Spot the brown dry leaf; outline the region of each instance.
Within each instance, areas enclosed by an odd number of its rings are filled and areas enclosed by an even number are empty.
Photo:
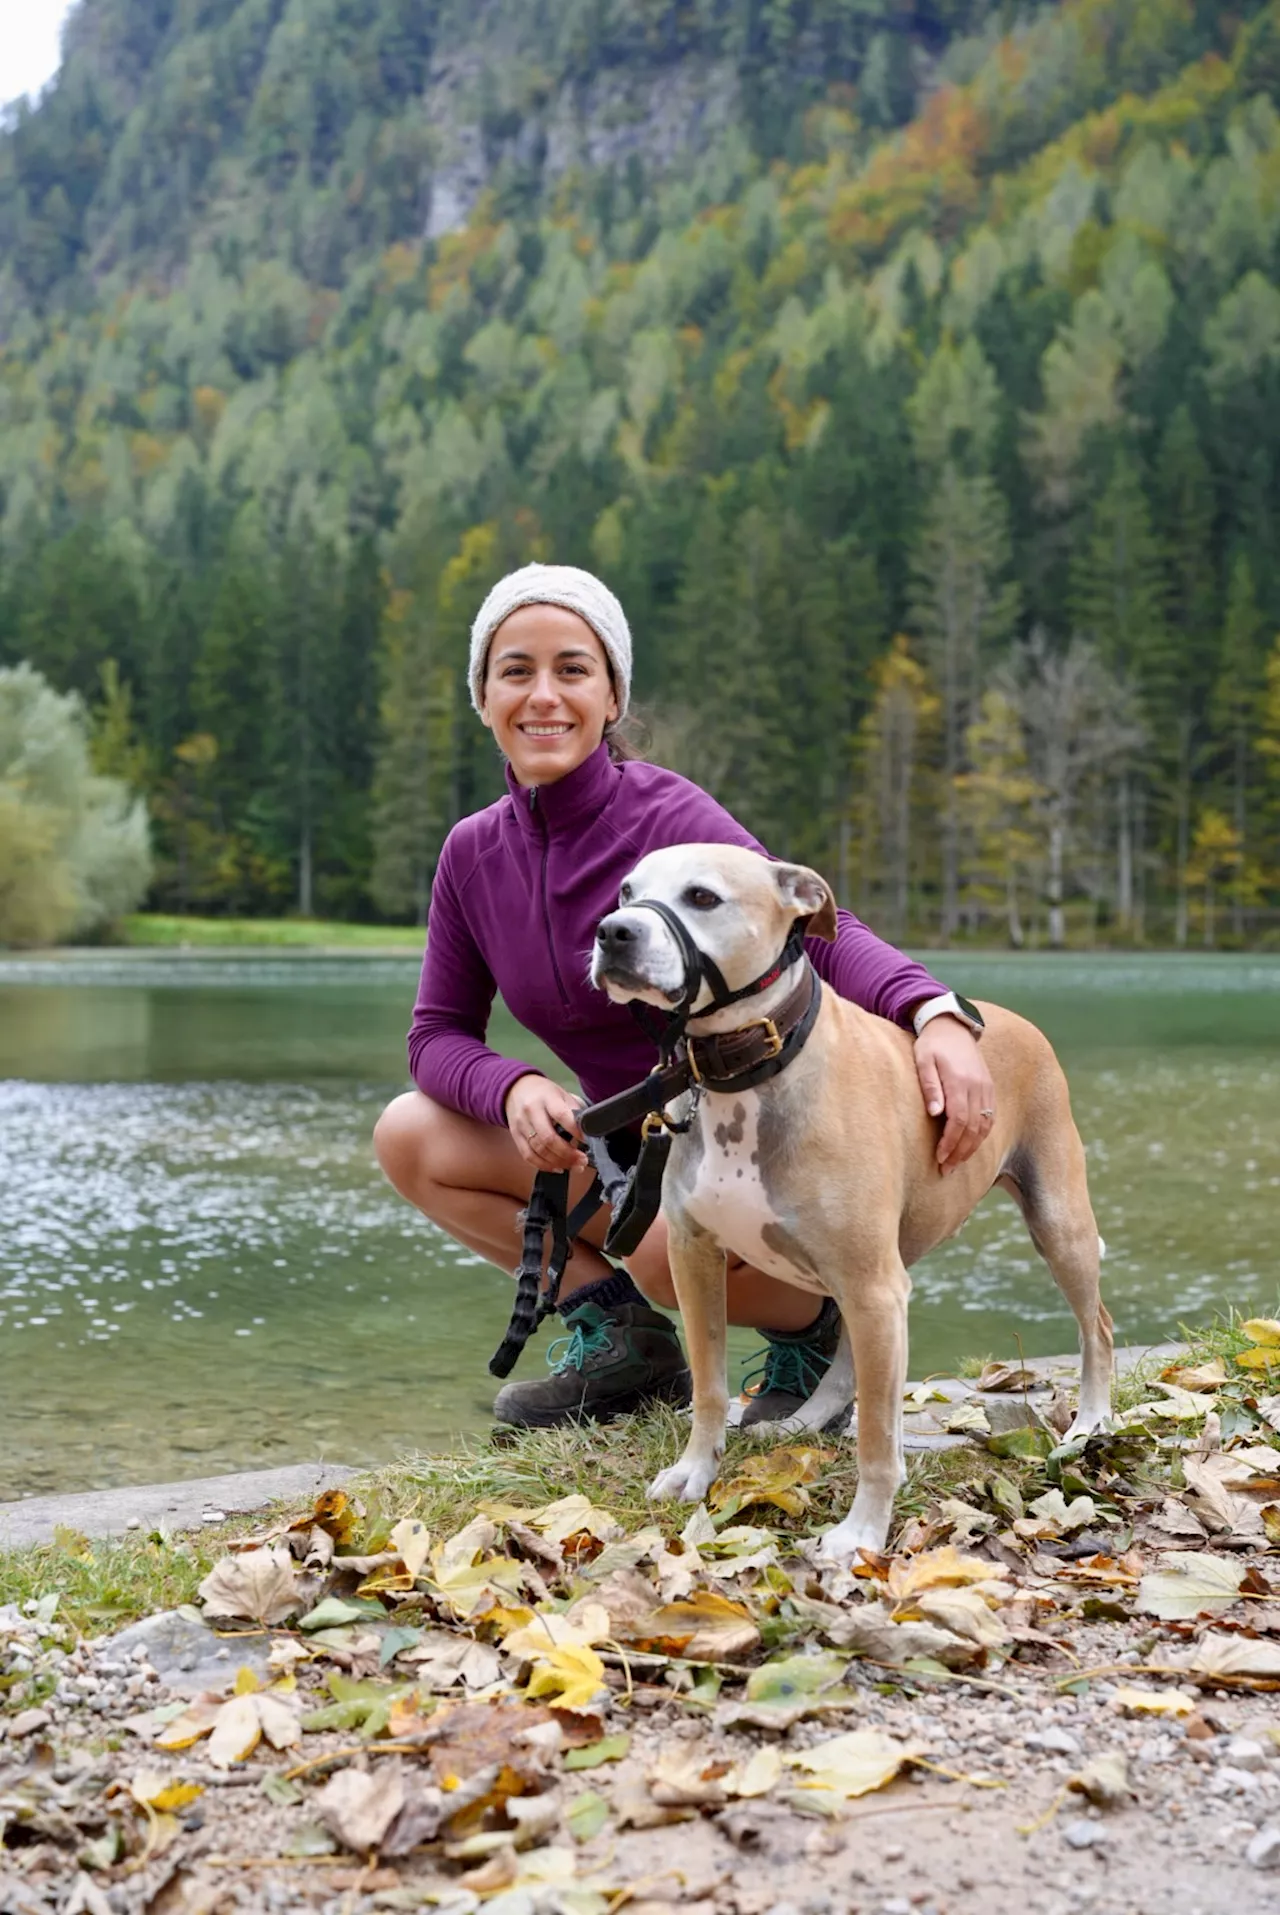
[[[348,1768],[331,1777],[316,1799],[314,1808],[321,1822],[340,1843],[364,1856],[375,1850],[387,1855],[401,1855],[438,1834],[448,1806],[440,1790],[425,1784],[396,1759],[381,1763],[369,1772]]]
[[[257,1705],[258,1697],[250,1694],[235,1696],[224,1704],[213,1727],[206,1750],[209,1761],[214,1767],[229,1768],[235,1763],[246,1759],[256,1747],[262,1735],[262,1724]]]
[[[1224,1452],[1220,1459],[1216,1458],[1218,1479],[1224,1489],[1230,1491],[1274,1495],[1280,1488],[1280,1450],[1265,1444],[1257,1444]]]
[[[816,1481],[824,1464],[834,1459],[835,1452],[811,1446],[788,1446],[748,1457],[731,1480],[713,1483],[709,1496],[711,1507],[723,1513],[734,1513],[757,1502],[773,1505],[792,1515],[802,1514],[809,1504],[806,1486]]]
[[[513,1697],[503,1697],[490,1701],[462,1702],[443,1705],[432,1720],[437,1739],[432,1743],[430,1760],[434,1778],[447,1790],[457,1790],[459,1783],[494,1764],[509,1765],[524,1779],[508,1793],[524,1793],[527,1787],[541,1789],[544,1774],[537,1750],[521,1740],[532,1728],[553,1722],[552,1711],[541,1705],[533,1705]]]
[[[921,1593],[915,1600],[914,1606],[926,1621],[938,1624],[956,1636],[982,1650],[995,1649],[1010,1639],[1009,1633],[1000,1617],[996,1615],[979,1590],[971,1586],[966,1588],[932,1589]]]
[[[422,1522],[417,1519],[406,1517],[397,1522],[390,1533],[389,1541],[403,1562],[412,1583],[423,1570],[430,1550],[430,1533]]]
[[[886,1606],[876,1601],[844,1607],[794,1595],[790,1600],[801,1617],[819,1626],[825,1640],[856,1655],[897,1668],[921,1656],[939,1661],[950,1667],[964,1667],[972,1663],[980,1653],[971,1641],[959,1639],[948,1630],[922,1620],[895,1621]]]
[[[164,1727],[155,1739],[155,1747],[173,1751],[189,1748],[203,1736],[209,1736],[208,1757],[213,1766],[227,1768],[249,1756],[264,1733],[275,1748],[294,1747],[301,1739],[300,1720],[295,1706],[282,1700],[278,1693],[244,1691],[226,1700],[208,1693],[196,1698],[180,1715]]]
[[[1199,1366],[1172,1365],[1161,1372],[1161,1380],[1185,1391],[1198,1392],[1213,1392],[1227,1379],[1226,1364],[1220,1355]]]
[[[617,1619],[613,1619],[618,1638],[648,1652],[703,1660],[734,1660],[752,1652],[760,1641],[760,1633],[746,1606],[710,1591],[703,1591],[688,1600],[670,1603],[650,1611],[648,1615],[620,1628]]]
[[[721,1806],[730,1799],[758,1797],[767,1794],[782,1777],[782,1756],[776,1748],[767,1746],[756,1750],[745,1763],[734,1764],[715,1755],[707,1745],[677,1745],[664,1751],[648,1772],[649,1789],[654,1801],[663,1806]]]
[[[1185,1480],[1184,1500],[1210,1533],[1240,1541],[1253,1540],[1261,1541],[1264,1533],[1258,1505],[1227,1487],[1227,1479],[1240,1480],[1244,1473],[1237,1469],[1228,1453],[1217,1452],[1203,1457],[1186,1455],[1183,1460]]]
[[[924,1748],[897,1741],[877,1729],[855,1730],[819,1743],[809,1749],[784,1756],[783,1760],[788,1766],[804,1770],[809,1778],[798,1785],[805,1790],[821,1790],[850,1799],[878,1789],[894,1779],[910,1760],[925,1753]]]
[[[1007,1576],[1007,1571],[1001,1566],[978,1558],[961,1556],[954,1546],[949,1544],[908,1558],[895,1557],[889,1566],[886,1584],[888,1594],[896,1604],[906,1603],[922,1591],[934,1588],[992,1581]]]
[[[1260,1686],[1274,1686],[1280,1682],[1280,1644],[1273,1639],[1257,1638],[1209,1632],[1184,1655],[1174,1654],[1169,1657],[1170,1665],[1182,1672],[1228,1684],[1233,1680],[1256,1680]]]
[[[301,1525],[294,1527],[304,1527],[308,1524],[326,1531],[340,1548],[351,1540],[358,1512],[345,1493],[338,1488],[323,1492],[316,1498],[311,1516]]]
[[[997,1360],[992,1360],[985,1365],[976,1382],[976,1388],[983,1391],[1003,1392],[1035,1388],[1041,1381],[1036,1372],[1020,1364]]]
[[[156,1746],[171,1751],[179,1751],[194,1745],[200,1739],[211,1732],[225,1703],[225,1697],[207,1692],[194,1698],[180,1715],[165,1725],[155,1739]]]
[[[278,1624],[297,1614],[304,1604],[298,1588],[298,1569],[288,1549],[282,1546],[252,1550],[220,1560],[198,1588],[207,1617],[246,1619],[269,1625]]]
[[[642,1830],[664,1826],[693,1819],[699,1811],[688,1804],[666,1804],[655,1801],[639,1763],[631,1759],[620,1766],[613,1780],[610,1795],[616,1827],[621,1830],[629,1827]]]

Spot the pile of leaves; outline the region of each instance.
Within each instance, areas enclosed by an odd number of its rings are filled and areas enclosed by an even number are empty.
[[[304,1807],[312,1849],[442,1870],[480,1896],[533,1884],[569,1892],[583,1846],[601,1832],[752,1812],[761,1802],[825,1814],[931,1760],[927,1747],[855,1720],[868,1694],[957,1682],[997,1694],[1076,1689],[1118,1669],[1081,1659],[1096,1624],[1133,1623],[1141,1654],[1127,1656],[1116,1706],[1137,1714],[1192,1716],[1201,1689],[1280,1689],[1280,1480],[1280,1321],[1249,1321],[1231,1353],[1167,1367],[1104,1435],[1065,1443],[1016,1372],[984,1381],[1023,1392],[1026,1420],[974,1438],[947,1490],[906,1521],[892,1551],[836,1570],[815,1559],[827,1484],[848,1465],[835,1449],[789,1443],[744,1457],[675,1533],[658,1520],[631,1530],[580,1492],[535,1505],[488,1500],[451,1534],[432,1529],[411,1509],[391,1519],[334,1490],[300,1518],[234,1542],[200,1585],[200,1615],[229,1645],[226,1684],[133,1713],[122,1726],[143,1750],[136,1771],[94,1798],[95,1823],[53,1798],[32,1767],[0,1766],[0,1838],[68,1845],[96,1879],[112,1880],[166,1853],[206,1779],[257,1763],[270,1801]],[[65,1656],[49,1600],[38,1612],[0,1611],[0,1636],[10,1708],[37,1705],[40,1655]],[[1067,1785],[1103,1805],[1128,1797],[1123,1764],[1108,1758]],[[693,1730],[664,1740],[638,1733],[656,1703],[683,1709]],[[578,1915],[606,1904],[580,1885]]]

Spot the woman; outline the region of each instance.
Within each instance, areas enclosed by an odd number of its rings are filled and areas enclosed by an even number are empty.
[[[591,1181],[574,1115],[579,1099],[530,1065],[495,1054],[483,1041],[496,988],[519,1021],[550,1047],[593,1102],[638,1082],[654,1063],[654,1049],[627,1011],[590,986],[587,970],[596,923],[615,906],[621,881],[646,852],[672,843],[719,842],[762,848],[714,799],[675,773],[631,758],[614,733],[630,699],[631,637],[621,605],[601,581],[577,568],[532,564],[507,576],[490,591],[471,629],[470,682],[473,703],[506,758],[508,796],[456,825],[443,847],[433,887],[427,947],[408,1045],[415,1089],[393,1100],[375,1128],[377,1157],[395,1189],[454,1238],[508,1272],[519,1256],[518,1216],[537,1170],[569,1168],[571,1204]],[[603,1419],[653,1399],[687,1401],[688,1377],[675,1326],[653,1306],[676,1307],[661,1217],[620,1270],[600,1254],[608,1218],[601,1210],[580,1240],[564,1277],[559,1308],[568,1332],[551,1348],[549,1377],[504,1385],[494,1406],[498,1421],[544,1426],[584,1417]],[[936,1154],[941,1175],[965,1162],[990,1130],[995,1095],[972,1031],[942,985],[843,911],[836,942],[809,940],[808,954],[825,982],[864,1007],[918,1031],[915,1058],[929,1114],[946,1117]],[[785,1417],[810,1394],[833,1355],[840,1325],[835,1307],[754,1268],[730,1258],[728,1320],[760,1330],[767,1340],[762,1380],[743,1422]]]

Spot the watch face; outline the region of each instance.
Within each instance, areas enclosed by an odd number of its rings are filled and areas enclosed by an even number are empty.
[[[963,1015],[970,1019],[980,1028],[985,1028],[985,1022],[980,1012],[975,1004],[959,993],[954,993],[956,1002]]]

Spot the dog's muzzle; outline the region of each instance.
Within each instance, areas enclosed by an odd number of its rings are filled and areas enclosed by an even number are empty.
[[[674,1004],[682,998],[687,988],[682,966],[677,969],[672,953],[655,949],[649,927],[642,922],[638,923],[624,911],[617,911],[602,920],[596,931],[593,976],[595,983],[607,980],[623,988],[659,991]],[[668,971],[667,977],[652,973]]]

